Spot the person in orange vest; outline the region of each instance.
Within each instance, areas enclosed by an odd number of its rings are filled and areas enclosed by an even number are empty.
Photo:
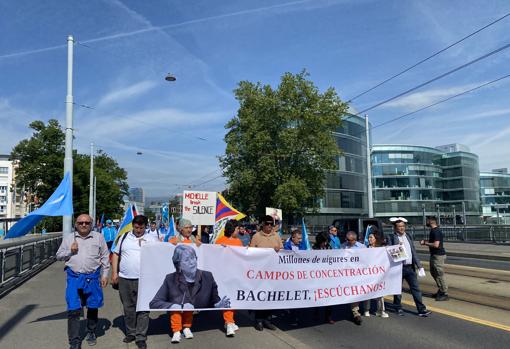
[[[239,226],[238,222],[233,220],[229,220],[225,225],[224,231],[224,235],[216,240],[215,244],[219,244],[225,247],[228,246],[232,246],[243,247],[242,241],[238,238]],[[239,328],[235,323],[234,318],[234,311],[230,310],[226,310],[222,312],[225,323],[226,335],[228,337],[234,337],[235,333]]]
[[[195,243],[197,247],[201,245],[201,240],[197,239],[192,235],[193,227],[191,221],[187,219],[181,218],[178,224],[178,234],[169,240],[169,242],[175,245],[179,243],[184,243],[188,244]]]
[[[193,311],[171,311],[169,318],[170,328],[173,334],[172,343],[180,343],[180,333],[182,331],[186,339],[191,339],[193,336],[191,329],[193,318]],[[195,243],[196,246],[200,246],[201,242],[192,235],[193,226],[190,220],[181,218],[177,226],[178,234],[169,240],[169,242],[175,245],[180,243],[187,244]]]

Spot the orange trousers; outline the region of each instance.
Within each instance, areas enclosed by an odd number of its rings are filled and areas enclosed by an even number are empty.
[[[191,328],[192,324],[193,316],[193,311],[183,311],[185,312],[177,311],[174,311],[170,312],[170,326],[172,333],[176,332],[180,332],[183,328]]]
[[[227,311],[223,311],[223,317],[226,325],[227,324],[231,323],[233,324],[235,323],[234,318],[234,316],[235,312],[231,310],[225,310]]]

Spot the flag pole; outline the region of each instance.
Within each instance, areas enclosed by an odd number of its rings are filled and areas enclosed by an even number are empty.
[[[66,115],[65,138],[64,174],[69,173],[70,184],[68,189],[72,200],[73,178],[73,160],[72,156],[73,148],[73,96],[72,92],[73,60],[73,49],[74,41],[73,36],[69,35],[67,39],[68,55],[67,87],[66,104]],[[63,232],[64,234],[72,232],[72,215],[67,216],[63,216]]]

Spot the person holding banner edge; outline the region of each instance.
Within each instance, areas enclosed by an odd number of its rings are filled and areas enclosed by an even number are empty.
[[[239,223],[234,220],[230,220],[225,224],[224,231],[224,235],[216,240],[215,244],[219,244],[224,247],[228,246],[232,246],[243,247],[242,241],[236,237],[239,230]],[[234,337],[235,333],[239,328],[235,323],[233,310],[223,310],[223,318],[225,323],[226,335],[228,337]]]
[[[269,215],[266,215],[261,218],[262,229],[253,236],[249,246],[257,248],[272,248],[277,252],[284,247],[281,239],[274,229],[275,225],[273,217]],[[271,330],[277,330],[271,320],[272,316],[272,311],[268,310],[258,310],[254,312],[255,314],[255,329],[259,331],[263,331],[264,327]]]
[[[158,238],[145,230],[148,219],[142,215],[137,215],[132,222],[133,230],[125,235],[115,247],[113,251],[112,262],[112,274],[111,279],[112,285],[118,285],[120,299],[123,306],[124,314],[124,320],[126,331],[126,336],[122,342],[129,343],[135,341],[138,348],[142,349],[147,348],[146,342],[149,323],[149,312],[145,311],[136,312],[140,272],[140,259],[141,247],[146,244],[152,242],[159,242]]]
[[[420,269],[418,275],[425,276],[425,273],[413,243],[413,239],[411,235],[406,232],[406,226],[407,220],[402,217],[392,217],[390,220],[394,227],[394,233],[388,236],[388,245],[401,245],[404,249],[408,258],[403,261],[402,278],[407,281],[417,309],[419,317],[426,317],[431,314],[431,311],[427,310],[422,301],[422,296],[417,279],[416,268]],[[399,317],[404,315],[401,304],[401,295],[394,295],[394,300],[393,305]]]
[[[151,309],[170,309],[170,327],[173,333],[171,343],[179,343],[181,340],[181,330],[187,340],[194,337],[191,331],[193,316],[193,309],[198,308],[230,308],[230,299],[226,296],[220,299],[218,292],[217,285],[211,272],[197,269],[197,256],[193,247],[188,244],[180,244],[175,248],[172,260],[176,271],[167,275],[159,289],[149,305]]]

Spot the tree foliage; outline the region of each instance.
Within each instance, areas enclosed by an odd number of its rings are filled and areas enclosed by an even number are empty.
[[[265,207],[281,207],[285,214],[302,214],[306,211],[317,209],[318,199],[324,195],[324,182],[326,171],[336,169],[335,157],[341,153],[332,134],[341,123],[341,115],[347,111],[347,105],[341,101],[332,87],[321,93],[309,78],[307,71],[298,74],[284,73],[276,90],[268,85],[246,81],[241,81],[235,91],[235,95],[240,105],[237,115],[226,124],[227,133],[225,137],[226,146],[225,155],[219,159],[229,186],[228,197],[242,210],[251,214],[263,214]]]
[[[16,172],[16,186],[18,190],[23,189],[38,197],[41,204],[52,194],[63,178],[63,168],[65,133],[57,120],[52,119],[46,124],[42,121],[34,121],[28,126],[35,131],[30,138],[21,141],[12,149],[11,158],[19,161],[19,167]],[[94,167],[97,184],[96,195],[96,205],[98,216],[103,212],[111,217],[116,217],[122,215],[123,196],[128,194],[127,174],[125,170],[121,168],[115,160],[103,152],[99,152],[95,157]],[[75,213],[88,212],[89,202],[89,189],[90,155],[78,154],[75,150],[73,156],[74,161],[73,172],[73,204]],[[54,225],[61,219],[47,220],[51,229],[59,229]]]

